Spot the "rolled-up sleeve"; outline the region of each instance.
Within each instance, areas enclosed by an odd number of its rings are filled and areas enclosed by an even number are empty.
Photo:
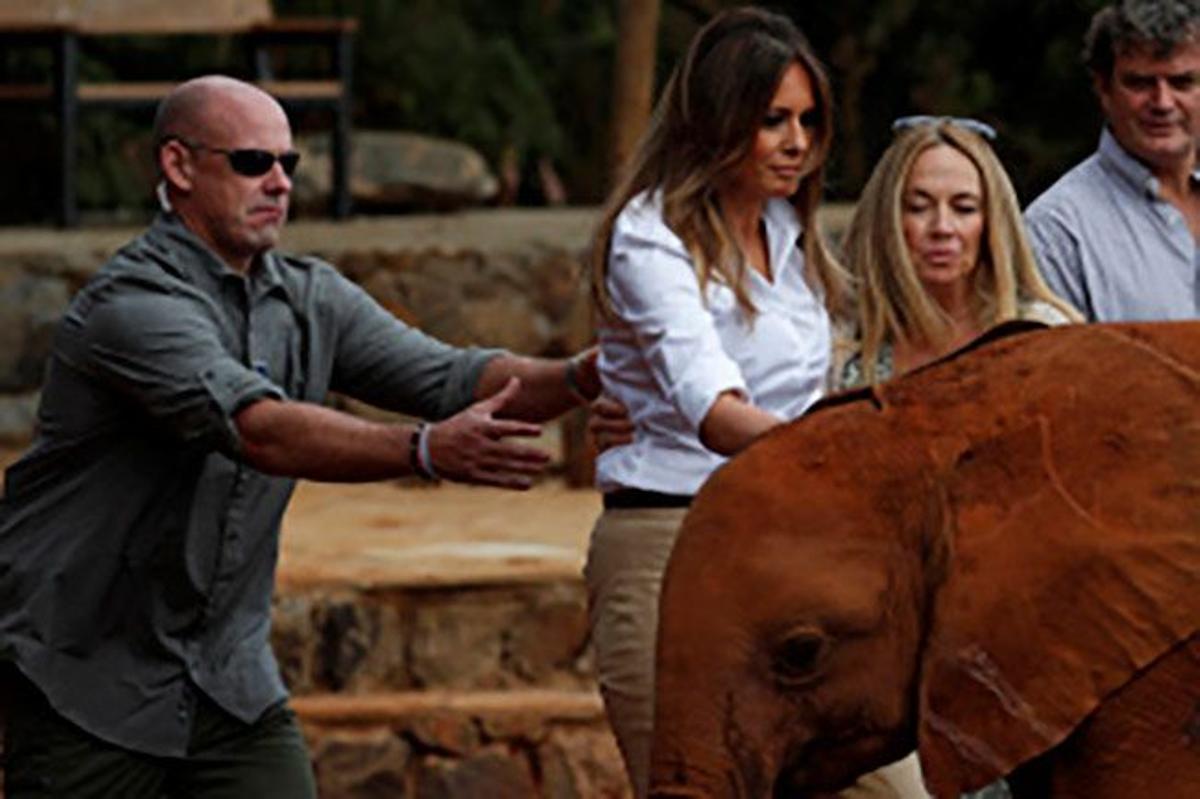
[[[201,298],[150,290],[125,291],[92,298],[73,307],[64,320],[57,353],[73,368],[92,375],[123,395],[184,441],[214,448],[232,456],[240,452],[240,438],[232,417],[241,407],[264,397],[284,398],[284,392],[268,379],[242,364],[222,344],[218,329]]]
[[[608,283],[614,310],[631,328],[659,390],[696,432],[720,394],[732,390],[748,397],[746,383],[736,363],[723,348],[710,309],[706,306],[691,260],[678,241],[659,241],[654,237],[623,230],[618,225],[610,249]],[[731,293],[720,300],[734,301]]]
[[[474,392],[483,369],[490,360],[502,354],[503,350],[453,347],[401,322],[380,305],[359,286],[332,272],[324,280],[322,301],[334,316],[337,333],[331,388],[379,407],[431,419],[442,419],[457,413],[474,401]]]

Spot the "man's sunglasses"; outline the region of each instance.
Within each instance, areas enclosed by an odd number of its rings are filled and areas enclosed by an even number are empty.
[[[897,132],[930,125],[950,124],[971,132],[989,141],[995,141],[997,137],[997,132],[991,125],[975,119],[962,117],[925,115],[914,115],[897,118],[891,126],[893,132]]]
[[[295,151],[288,151],[277,154],[266,150],[249,148],[241,149],[228,149],[210,146],[175,136],[166,138],[164,142],[174,140],[193,150],[202,150],[225,155],[233,172],[248,177],[259,177],[269,172],[278,160],[285,174],[290,177],[296,171],[301,155]]]

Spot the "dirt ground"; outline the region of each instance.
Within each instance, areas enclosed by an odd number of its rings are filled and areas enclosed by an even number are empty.
[[[567,488],[560,481],[548,480],[525,492],[445,484],[433,487],[398,482],[342,485],[301,482],[285,519],[279,578],[281,586],[324,584],[373,585],[434,585],[528,581],[579,577],[591,526],[601,509],[598,492]]]

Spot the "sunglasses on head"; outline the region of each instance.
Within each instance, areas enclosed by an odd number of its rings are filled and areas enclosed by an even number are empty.
[[[192,141],[174,135],[163,141],[176,140],[189,149],[207,151],[225,155],[232,170],[237,174],[248,177],[259,177],[269,172],[278,160],[285,174],[290,177],[298,166],[300,155],[297,151],[288,151],[278,154],[266,150],[251,148],[230,149],[215,147]]]
[[[926,115],[912,115],[898,118],[893,122],[891,128],[894,133],[919,127],[930,125],[950,124],[976,134],[989,141],[995,141],[997,137],[997,132],[991,125],[975,119],[962,117]]]

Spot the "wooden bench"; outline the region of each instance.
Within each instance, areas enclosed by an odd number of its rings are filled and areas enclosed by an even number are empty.
[[[312,107],[332,112],[332,214],[343,219],[351,210],[348,183],[351,123],[351,69],[353,36],[358,24],[352,19],[275,18],[269,0],[186,0],[178,3],[159,0],[0,0],[0,47],[48,47],[53,53],[52,75],[42,83],[0,83],[0,102],[51,105],[57,118],[58,181],[58,222],[67,228],[78,224],[76,177],[78,161],[78,120],[81,107],[142,107],[155,105],[176,83],[164,81],[86,82],[79,78],[80,51],[92,38],[120,36],[235,35],[247,44],[248,77],[277,98],[289,111]],[[272,51],[295,44],[328,48],[332,75],[325,79],[277,80],[273,70]],[[221,70],[237,76],[240,70]]]

